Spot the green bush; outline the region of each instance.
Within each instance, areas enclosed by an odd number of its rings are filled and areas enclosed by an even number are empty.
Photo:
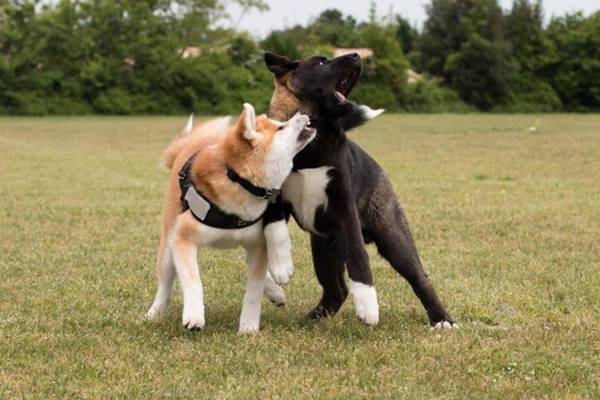
[[[495,107],[493,111],[512,112],[520,112],[524,113],[535,112],[553,112],[561,110],[561,102],[558,96],[550,84],[534,77],[527,78],[524,76],[514,83],[514,88],[510,95],[510,100],[504,105]]]
[[[47,99],[37,93],[28,91],[10,91],[3,94],[5,109],[8,114],[31,115],[48,115]]]
[[[88,102],[79,99],[57,96],[53,97],[49,96],[44,99],[47,114],[76,115],[90,114],[95,111]]]
[[[423,79],[413,84],[408,84],[406,94],[405,110],[411,112],[471,112],[477,110],[472,106],[468,105],[459,97],[457,93],[450,89],[439,85],[436,81]]]
[[[389,111],[398,111],[400,108],[394,91],[388,86],[380,83],[367,81],[358,84],[352,93],[352,99],[358,103],[365,104],[372,108],[383,108]]]
[[[93,102],[93,106],[95,111],[102,114],[110,114],[123,115],[132,113],[133,107],[132,109],[133,100],[130,94],[120,88],[111,88],[99,94]]]

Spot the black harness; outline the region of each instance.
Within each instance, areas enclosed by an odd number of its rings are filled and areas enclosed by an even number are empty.
[[[224,229],[238,229],[250,226],[256,223],[262,219],[264,214],[252,221],[246,221],[235,215],[226,213],[213,203],[201,192],[194,186],[190,172],[190,169],[196,154],[195,152],[186,162],[179,172],[179,184],[181,191],[181,199],[182,211],[190,210],[191,214],[199,221],[206,225],[217,228]],[[272,203],[276,200],[280,193],[281,189],[267,189],[256,186],[244,178],[239,176],[234,170],[227,166],[227,175],[230,180],[239,184],[247,191],[252,194],[257,198],[267,200]]]

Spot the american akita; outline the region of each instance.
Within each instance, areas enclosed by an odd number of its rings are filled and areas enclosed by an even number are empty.
[[[183,307],[182,324],[189,329],[202,329],[205,323],[203,288],[197,263],[197,248],[208,246],[222,248],[241,246],[245,248],[247,256],[247,284],[239,325],[239,332],[251,332],[259,330],[262,292],[275,303],[285,302],[283,291],[267,273],[267,251],[264,237],[262,217],[269,203],[269,193],[277,193],[292,168],[292,158],[315,137],[315,129],[309,126],[309,118],[299,113],[282,123],[262,115],[257,117],[252,105],[244,104],[244,109],[237,123],[229,128],[229,118],[218,119],[193,128],[191,118],[183,132],[166,149],[163,161],[164,166],[171,170],[163,207],[161,239],[157,257],[158,288],[154,302],[147,313],[147,317],[154,318],[162,314],[168,304],[176,271],[179,278],[183,294]]]
[[[365,106],[360,106],[347,99],[361,72],[361,59],[356,53],[329,60],[325,57],[316,56],[297,61],[267,52],[265,58],[267,67],[274,75],[275,90],[270,103],[269,117],[284,120],[300,111],[310,116],[312,125],[317,129],[317,137],[294,158],[294,171],[285,182],[282,191],[283,202],[281,211],[269,211],[269,222],[293,216],[301,227],[310,232],[314,269],[324,292],[320,302],[307,316],[311,319],[336,314],[349,294],[343,275],[346,268],[350,279],[350,288],[357,317],[369,325],[378,324],[379,314],[377,298],[365,243],[375,242],[379,252],[410,284],[426,310],[432,327],[450,328],[456,326],[439,299],[423,268],[403,211],[394,194],[391,183],[380,166],[356,144],[347,138],[345,132],[380,114],[382,110],[374,111]]]

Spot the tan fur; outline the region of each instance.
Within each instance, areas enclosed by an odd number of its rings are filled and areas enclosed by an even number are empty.
[[[269,111],[270,117],[281,121],[285,121],[292,117],[296,112],[300,111],[306,114],[310,114],[310,110],[308,105],[301,102],[294,93],[291,77],[292,73],[289,73],[279,78],[273,77],[274,81],[275,89],[270,102]]]
[[[167,243],[167,237],[181,211],[178,173],[184,164],[192,154],[197,153],[190,171],[195,185],[201,191],[214,203],[226,211],[232,211],[239,205],[254,200],[253,196],[226,176],[226,165],[230,166],[239,174],[259,186],[264,186],[265,172],[263,168],[265,158],[277,128],[266,116],[261,115],[256,118],[256,128],[261,134],[261,140],[251,143],[243,137],[244,123],[244,113],[237,123],[222,133],[224,119],[212,120],[194,127],[191,133],[178,135],[164,152],[163,159],[164,166],[171,169],[170,177],[163,204],[161,240],[156,262],[157,270],[160,270]]]
[[[267,208],[268,201],[251,193],[227,176],[228,166],[256,186],[279,188],[292,168],[292,157],[314,138],[315,132],[307,127],[309,120],[307,116],[299,114],[284,124],[263,115],[256,117],[253,106],[246,103],[242,114],[236,124],[229,128],[227,119],[214,120],[193,127],[191,118],[182,133],[173,140],[164,153],[163,164],[171,170],[164,201],[161,239],[157,257],[157,275],[159,283],[154,301],[146,314],[148,318],[155,319],[164,312],[171,296],[174,278],[178,275],[184,299],[181,323],[188,329],[202,329],[205,323],[204,292],[197,257],[198,249],[206,247],[227,248],[242,246],[247,252],[247,283],[240,319],[239,332],[255,332],[259,329],[262,295],[266,296],[277,304],[285,303],[284,291],[275,283],[286,283],[294,272],[291,257],[291,244],[286,247],[285,237],[289,241],[288,228],[270,230],[272,237],[279,239],[278,246],[284,249],[269,263],[265,233],[262,221],[234,229],[219,228],[199,222],[189,210],[182,212],[179,172],[190,156],[195,155],[188,172],[194,187],[212,204],[226,213],[235,215],[246,221],[257,221]],[[276,136],[281,129],[281,136]]]
[[[231,117],[224,117],[215,119],[196,125],[190,133],[182,133],[178,135],[164,151],[161,163],[165,169],[170,170],[173,166],[175,159],[180,152],[187,147],[191,147],[202,146],[203,142],[217,139],[221,135],[228,130]]]

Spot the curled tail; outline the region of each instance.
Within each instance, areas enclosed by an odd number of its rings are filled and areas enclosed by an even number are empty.
[[[181,151],[188,146],[208,138],[221,135],[226,132],[229,126],[231,118],[230,116],[222,117],[203,122],[195,127],[193,125],[193,113],[189,118],[187,123],[183,130],[178,134],[164,151],[161,161],[161,165],[167,170],[171,170],[175,160]]]

